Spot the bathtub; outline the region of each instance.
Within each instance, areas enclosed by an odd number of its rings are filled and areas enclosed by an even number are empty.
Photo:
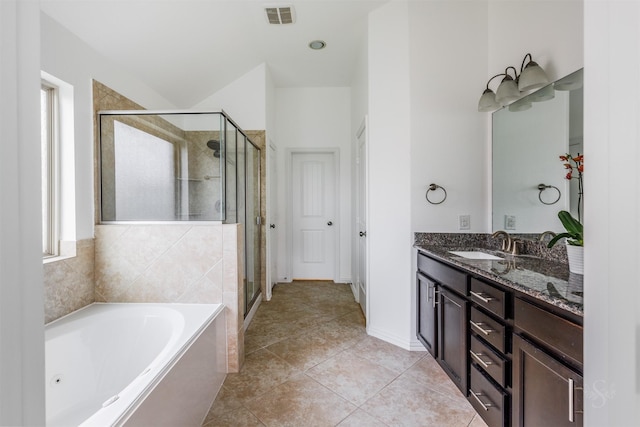
[[[95,303],[46,325],[45,330],[46,414],[47,426],[162,426],[200,426],[226,375],[226,338],[223,306],[219,304],[177,304]]]

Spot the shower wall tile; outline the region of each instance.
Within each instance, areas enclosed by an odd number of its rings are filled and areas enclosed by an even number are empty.
[[[242,235],[240,226],[236,224],[178,225],[169,224],[165,225],[96,225],[95,264],[95,300],[107,302],[224,303],[227,320],[228,362],[229,372],[236,372],[242,364],[243,342],[239,336],[243,326],[243,289],[241,255],[242,247]]]
[[[87,239],[76,242],[76,256],[71,258],[49,263],[43,265],[44,277],[44,302],[45,324],[94,302],[94,239]]]

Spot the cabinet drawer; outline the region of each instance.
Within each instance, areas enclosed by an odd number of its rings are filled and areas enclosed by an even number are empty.
[[[489,427],[501,427],[507,425],[506,421],[507,417],[509,400],[508,395],[495,385],[480,371],[472,364],[471,368],[469,394],[468,399],[472,405],[480,415]]]
[[[505,312],[506,296],[505,292],[493,286],[473,278],[471,279],[470,290],[471,300],[475,303],[485,308],[503,319],[505,316]]]
[[[471,309],[470,329],[477,335],[481,337],[501,352],[506,353],[507,351],[505,326],[496,320],[485,314],[473,306]]]
[[[493,350],[483,342],[475,336],[471,334],[470,347],[470,360],[478,365],[501,386],[506,387],[507,385],[507,376],[509,361],[504,358]]]
[[[514,308],[514,317],[515,327],[518,328],[534,339],[562,354],[582,366],[583,362],[583,327],[518,298],[516,298]]]
[[[432,259],[418,252],[418,258],[417,263],[418,269],[436,281],[465,296],[468,295],[467,276],[463,273],[448,266]]]

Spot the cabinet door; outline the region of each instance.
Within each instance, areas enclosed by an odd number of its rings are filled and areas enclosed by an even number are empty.
[[[569,426],[583,426],[583,421],[583,379],[581,375],[575,372],[540,348],[514,334],[513,347],[513,426],[552,426],[556,427]]]
[[[467,397],[468,357],[468,347],[467,332],[468,316],[467,301],[444,287],[439,286],[439,362],[445,371],[462,392]]]
[[[417,301],[418,305],[417,310],[417,338],[436,359],[438,355],[437,336],[437,326],[436,283],[432,281],[418,272],[417,277]]]

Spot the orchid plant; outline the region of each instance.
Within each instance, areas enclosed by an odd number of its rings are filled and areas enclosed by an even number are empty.
[[[567,153],[567,154],[559,156],[560,160],[564,162],[564,166],[567,171],[565,178],[569,180],[576,179],[578,184],[578,200],[577,207],[578,221],[581,221],[581,210],[583,191],[583,183],[584,161],[584,155],[579,154],[575,157],[574,157]]]

